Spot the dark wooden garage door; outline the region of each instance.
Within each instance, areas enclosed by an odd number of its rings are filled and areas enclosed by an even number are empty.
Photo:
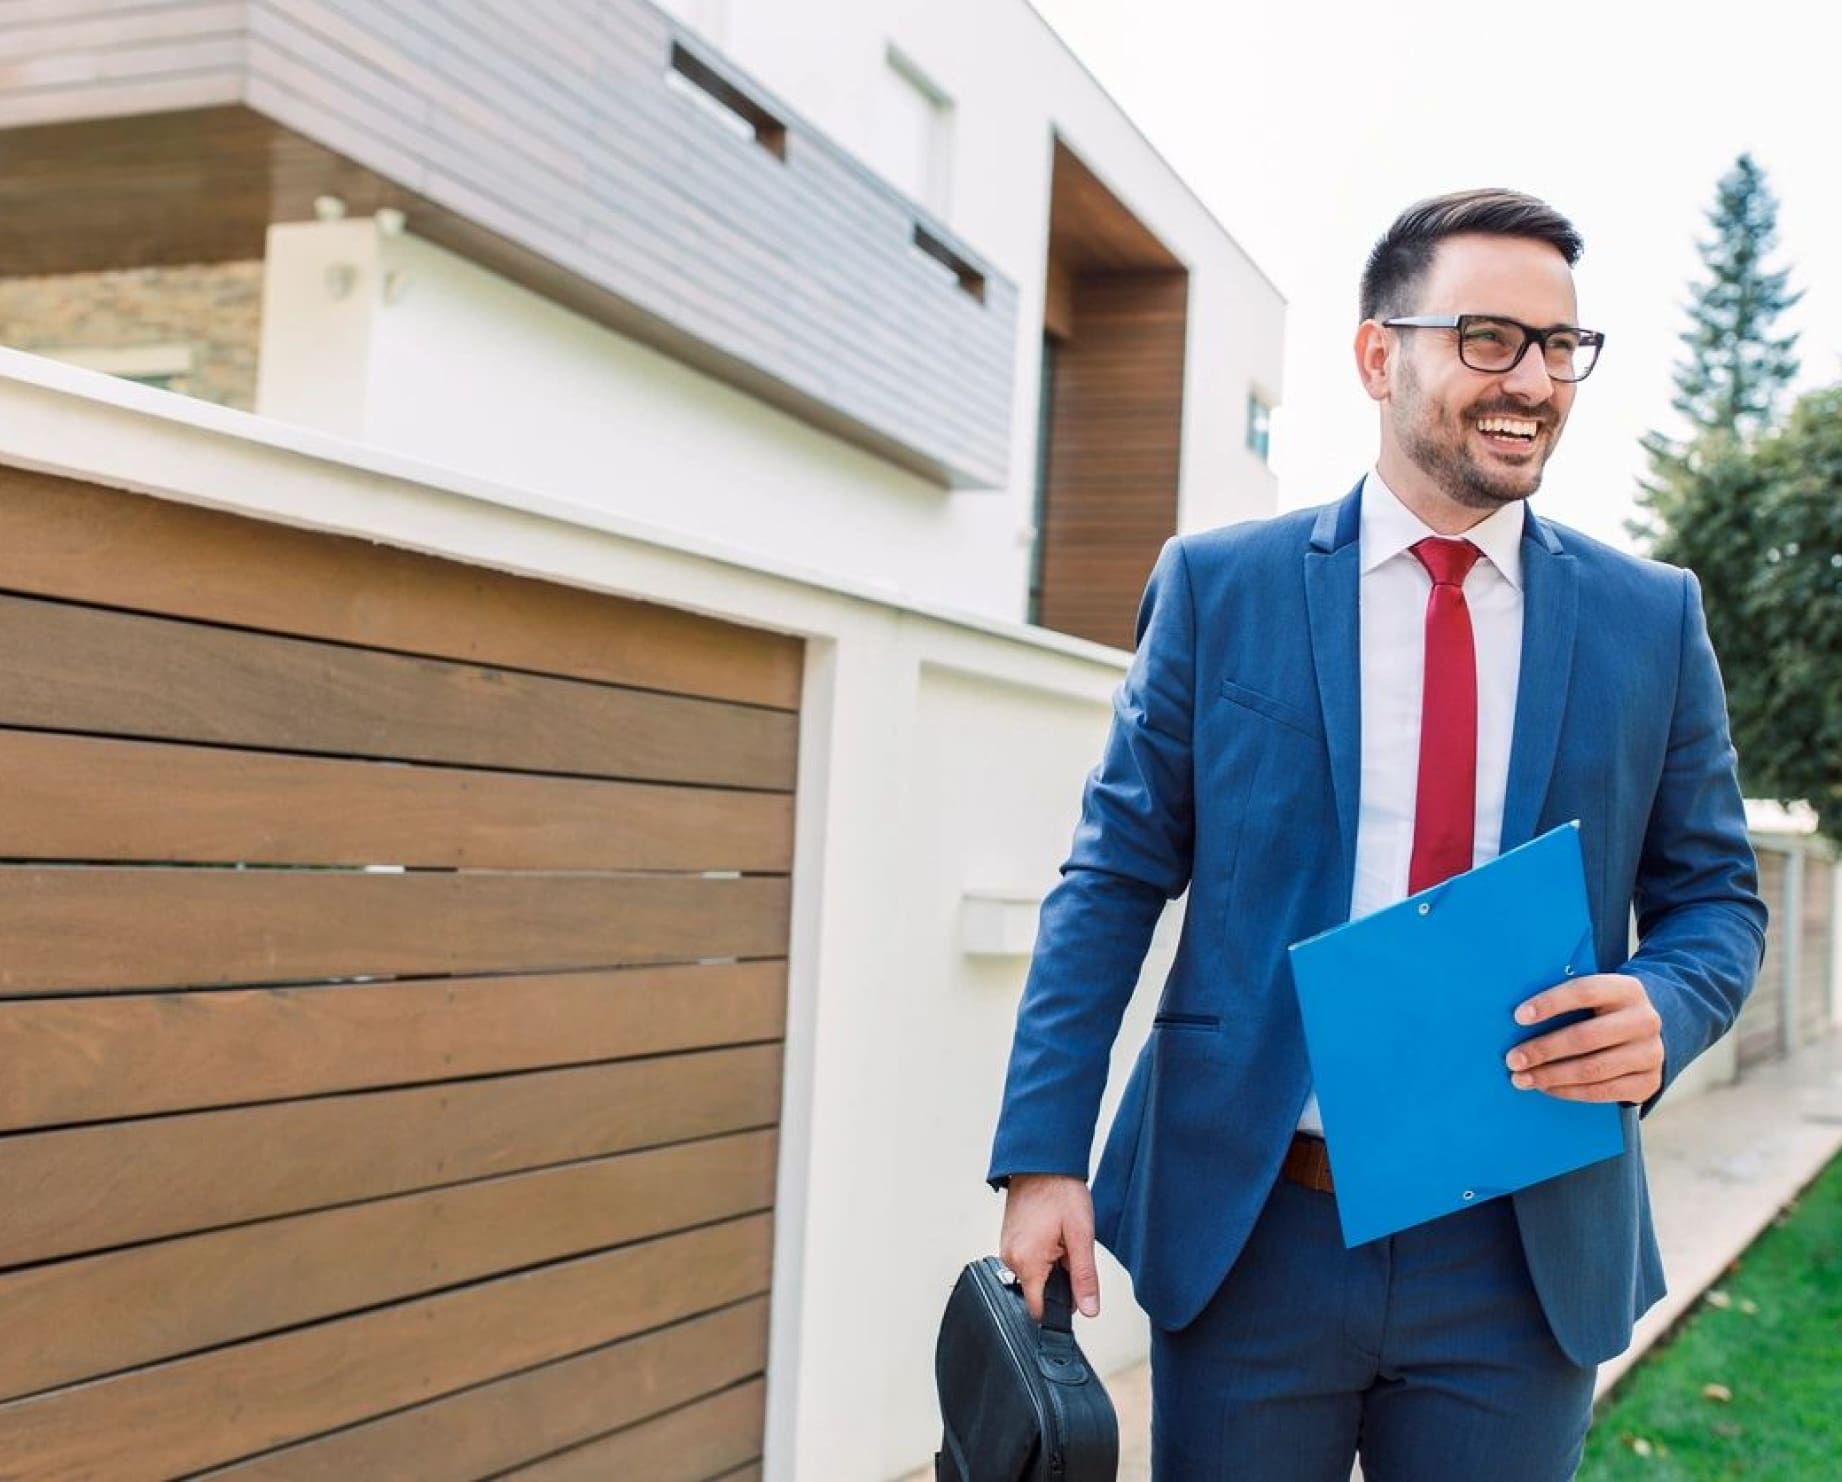
[[[788,638],[402,552],[0,468],[0,1476],[125,1481],[207,1472],[223,1478],[696,1478],[756,1476],[761,1443],[801,645]]]

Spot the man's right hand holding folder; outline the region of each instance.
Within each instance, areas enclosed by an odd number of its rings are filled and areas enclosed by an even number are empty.
[[[1290,954],[1345,1242],[1350,1248],[1620,1154],[1626,1141],[1615,1102],[1643,1100],[1662,1084],[1663,1058],[1659,1015],[1635,975],[1598,971],[1577,821],[1388,906],[1291,946]]]
[[[1505,1057],[1514,1085],[1521,1090],[1539,1090],[1563,1100],[1641,1104],[1661,1090],[1664,1059],[1662,1021],[1640,980],[1626,974],[1598,973],[1563,983],[1529,999],[1515,1010],[1518,1025],[1540,1024],[1563,1014],[1586,1010],[1593,1016],[1523,1042]]]

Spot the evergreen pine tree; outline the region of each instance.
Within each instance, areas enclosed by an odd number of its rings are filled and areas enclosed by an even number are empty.
[[[1726,439],[1747,443],[1770,427],[1780,394],[1797,375],[1796,333],[1774,337],[1775,320],[1803,296],[1788,290],[1789,269],[1768,270],[1765,264],[1777,245],[1777,202],[1759,165],[1745,152],[1717,184],[1716,202],[1706,215],[1713,235],[1696,245],[1708,276],[1691,290],[1690,326],[1680,337],[1690,356],[1676,365],[1673,407],[1687,424],[1687,435],[1679,439],[1654,431],[1642,439],[1652,467],[1639,501],[1648,517],[1631,524],[1633,533],[1658,542],[1686,515],[1680,485],[1707,453],[1708,445]]]
[[[1786,287],[1788,274],[1764,267],[1776,243],[1776,205],[1756,164],[1744,154],[1720,183],[1711,239],[1699,246],[1710,279],[1697,287],[1684,342],[1691,358],[1677,367],[1675,407],[1690,432],[1680,443],[1654,433],[1644,441],[1653,463],[1643,502],[1652,556],[1692,569],[1700,579],[1709,633],[1720,659],[1742,787],[1749,796],[1805,801],[1816,809],[1822,832],[1842,844],[1842,386],[1808,394],[1779,419],[1778,398],[1797,371],[1794,335],[1774,336],[1774,319],[1798,300]]]
[[[1756,162],[1744,152],[1717,186],[1717,202],[1708,217],[1714,236],[1698,246],[1710,278],[1698,288],[1690,309],[1691,327],[1681,336],[1692,358],[1677,366],[1675,408],[1699,432],[1723,430],[1743,439],[1756,434],[1770,424],[1778,395],[1797,374],[1796,333],[1774,338],[1771,333],[1775,319],[1802,297],[1786,290],[1790,270],[1766,271],[1765,261],[1777,245],[1777,202]]]

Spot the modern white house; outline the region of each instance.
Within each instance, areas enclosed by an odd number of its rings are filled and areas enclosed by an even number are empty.
[[[1171,532],[1272,512],[1277,487],[1265,459],[1266,415],[1280,395],[1283,300],[1263,275],[1023,0],[953,4],[564,0],[536,7],[172,1],[133,7],[69,0],[0,29],[12,267],[0,297],[6,343],[168,383],[273,417],[973,612],[1129,643],[1131,611],[1156,548]]]
[[[32,0],[0,12],[0,404],[0,743],[12,786],[0,820],[0,1038],[10,1066],[0,1106],[0,1452],[30,1475],[757,1477],[848,1482],[903,1476],[933,1448],[932,1334],[957,1267],[993,1246],[999,1209],[981,1174],[1038,904],[1065,850],[1152,560],[1168,535],[1273,511],[1266,417],[1281,395],[1282,297],[1023,0],[536,0]],[[1107,1267],[1108,1313],[1083,1339],[1103,1370],[1143,1354],[1123,1272]],[[1123,1065],[1150,1016],[1141,1002],[1120,1040]]]

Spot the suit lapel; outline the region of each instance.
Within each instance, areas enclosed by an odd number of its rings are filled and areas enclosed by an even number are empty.
[[[1528,841],[1533,835],[1555,761],[1571,671],[1578,612],[1578,565],[1546,524],[1527,512],[1521,549],[1524,595],[1520,675],[1502,824],[1501,851],[1506,851]]]
[[[1533,837],[1552,774],[1571,673],[1578,614],[1578,566],[1550,528],[1525,507],[1522,558],[1524,607],[1520,671],[1500,844],[1504,853]],[[1329,758],[1346,882],[1352,884],[1360,800],[1361,752],[1360,703],[1360,484],[1344,499],[1319,511],[1304,559],[1305,592],[1314,669]]]
[[[1359,520],[1361,483],[1341,502],[1325,507],[1318,516],[1305,557],[1305,590],[1313,660],[1336,805],[1345,885],[1353,885],[1360,784],[1361,745],[1360,734]]]

